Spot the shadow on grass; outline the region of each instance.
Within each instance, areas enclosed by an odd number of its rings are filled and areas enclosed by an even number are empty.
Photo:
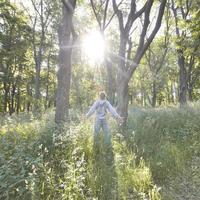
[[[93,166],[93,176],[95,180],[95,186],[96,184],[95,191],[95,195],[98,199],[103,200],[117,200],[118,198],[118,186],[117,175],[115,170],[115,166],[113,149],[112,144],[104,144],[101,139],[100,137],[98,141],[93,144],[94,161]]]

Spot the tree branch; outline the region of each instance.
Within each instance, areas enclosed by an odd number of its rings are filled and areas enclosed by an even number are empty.
[[[174,0],[171,0],[172,4],[172,9],[174,16],[175,20],[176,32],[177,36],[180,36],[180,32],[178,26],[178,21],[177,12],[177,8],[175,8],[175,5]]]
[[[146,34],[147,27],[144,27],[144,30],[142,31],[141,40],[135,56],[134,60],[136,64],[132,65],[131,71],[131,75],[135,69],[136,69],[137,65],[140,61],[145,52],[153,40],[153,39],[157,33],[161,25],[162,18],[164,13],[166,2],[166,0],[162,0],[159,10],[158,16],[157,19],[155,26],[155,27],[150,35],[150,36],[147,40],[145,44],[144,45],[144,41],[143,41]],[[152,2],[150,1],[149,0],[147,7],[147,11],[145,12],[146,16],[146,22],[143,23],[146,24],[148,27],[149,22],[149,18],[150,10],[152,6]]]
[[[116,3],[116,0],[112,0],[113,4],[113,9],[116,14],[118,18],[119,25],[120,29],[120,32],[124,32],[124,25],[122,11],[120,10],[119,9]]]
[[[35,3],[34,0],[31,0],[31,2],[35,10],[38,14],[41,18],[41,14],[37,8]]]
[[[115,10],[114,12],[108,21],[106,25],[105,23],[104,30],[105,30],[108,26],[112,20],[113,18],[116,14]],[[118,9],[121,4],[122,4],[123,0],[121,0],[117,6]]]
[[[137,49],[135,59],[133,60],[138,60],[137,64],[138,63],[139,63],[140,52],[142,51],[144,44],[144,42],[147,31],[148,26],[150,22],[149,19],[151,9],[153,4],[153,0],[149,0],[147,4],[145,12],[144,21],[142,32],[140,36],[140,39],[139,44]]]
[[[96,11],[96,10],[93,0],[90,0],[90,1],[92,8],[93,11],[96,19],[100,28],[101,28],[101,20],[100,20],[97,12]]]
[[[106,21],[107,16],[107,12],[109,1],[110,0],[106,0],[106,3],[104,11],[103,21],[102,25],[102,29],[104,29]]]

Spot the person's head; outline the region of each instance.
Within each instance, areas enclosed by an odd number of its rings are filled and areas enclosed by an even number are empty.
[[[99,96],[101,100],[105,100],[106,98],[106,93],[103,91],[102,90],[99,94]]]

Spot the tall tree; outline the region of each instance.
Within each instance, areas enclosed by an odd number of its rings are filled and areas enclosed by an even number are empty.
[[[138,6],[135,0],[131,0],[130,8],[128,14],[122,12],[117,5],[116,0],[112,0],[113,4],[113,8],[117,16],[119,25],[120,37],[120,44],[118,57],[119,57],[118,65],[117,80],[117,109],[120,115],[124,117],[126,122],[128,114],[128,85],[131,78],[134,72],[139,65],[141,59],[156,35],[161,25],[162,18],[163,16],[166,3],[166,0],[161,0],[160,6],[156,20],[155,25],[151,32],[149,31],[150,19],[150,15],[152,8],[153,4],[155,4],[154,0],[148,0],[138,11],[137,8]],[[132,45],[131,40],[131,36],[133,24],[143,14],[143,22],[142,31],[139,38],[139,42],[137,48],[134,53],[131,51]]]
[[[176,34],[176,45],[177,57],[179,69],[179,102],[181,106],[187,103],[187,91],[190,102],[192,100],[192,96],[194,83],[196,81],[196,77],[198,77],[199,72],[198,68],[195,68],[195,61],[198,57],[198,53],[200,45],[199,38],[199,3],[195,1],[189,0],[177,1],[171,0],[171,6],[174,17]]]
[[[188,0],[187,0],[186,4],[187,2],[186,10],[184,10],[184,7],[182,3],[178,6],[175,5],[175,1],[173,0],[172,1],[172,10],[174,15],[176,32],[177,40],[177,53],[178,57],[179,75],[179,99],[180,105],[184,105],[186,103],[187,99],[186,100],[187,84],[187,73],[186,69],[184,53],[183,48],[182,42],[183,44],[183,39],[186,35],[186,33],[185,31],[180,29],[180,25],[178,13],[178,9],[181,10],[181,15],[183,19],[186,19],[189,13],[189,11],[191,4]]]
[[[162,82],[163,75],[160,73],[163,73],[162,68],[163,70],[166,60],[166,58],[170,44],[170,39],[169,30],[170,26],[169,21],[170,17],[169,6],[167,6],[167,9],[165,13],[165,20],[166,26],[164,36],[161,36],[150,45],[148,49],[145,53],[144,55],[151,73],[152,78],[151,87],[151,97],[148,96],[149,101],[152,107],[154,107],[156,106],[157,98],[157,94],[159,90],[160,84],[158,83]]]
[[[51,10],[50,3],[46,0],[31,0],[32,5],[34,10],[34,16],[30,15],[30,19],[32,22],[32,30],[33,28],[32,35],[32,40],[33,50],[35,65],[35,106],[36,110],[38,110],[40,106],[39,107],[39,102],[41,95],[40,87],[41,77],[41,68],[43,60],[45,49],[45,43],[47,32],[47,30],[52,18],[51,14]]]
[[[200,27],[200,16],[199,3],[197,2],[193,2],[193,4],[190,10],[191,14],[190,18],[186,20],[184,24],[189,33],[189,37],[187,37],[187,47],[185,51],[186,58],[187,74],[187,83],[188,99],[189,101],[193,101],[194,97],[194,92],[195,87],[199,88],[198,84],[199,80],[200,70],[199,62],[200,58],[200,31],[199,33]]]
[[[62,0],[62,18],[60,22],[58,33],[59,39],[59,66],[57,74],[57,80],[58,82],[56,100],[56,108],[55,121],[59,124],[68,119],[69,111],[69,94],[70,90],[71,72],[71,59],[73,43],[74,43],[76,36],[74,29],[72,20],[73,18],[74,11],[76,6],[76,0]]]
[[[13,4],[7,1],[0,1],[0,23],[1,27],[0,32],[0,42],[1,46],[0,51],[0,64],[1,70],[0,84],[2,87],[2,97],[3,95],[2,101],[3,107],[1,110],[5,112],[5,113],[9,111],[10,115],[17,110],[18,113],[21,107],[22,95],[23,88],[26,87],[24,80],[24,76],[23,75],[27,73],[28,69],[28,60],[32,59],[28,54],[30,49],[29,48],[30,44],[29,39],[30,41],[30,36],[31,30],[28,24],[27,18],[21,10]]]

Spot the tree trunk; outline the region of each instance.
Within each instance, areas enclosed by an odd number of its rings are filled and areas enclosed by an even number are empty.
[[[48,104],[49,100],[49,81],[50,67],[50,51],[48,56],[47,63],[47,70],[46,85],[46,92],[45,105],[45,109],[49,108],[48,107],[49,102]]]
[[[30,100],[32,96],[32,92],[31,85],[32,84],[28,83],[26,89],[28,97],[27,104],[26,109],[27,107],[27,112],[30,112],[31,108],[31,100]]]
[[[78,76],[79,77],[73,76],[72,77],[72,78],[76,92],[76,96],[77,100],[76,99],[76,104],[81,111],[82,111],[83,107],[82,109],[82,102],[81,93],[80,89],[79,84],[80,77]]]
[[[173,84],[172,82],[170,85],[170,98],[171,96],[170,101],[173,103],[175,103],[174,95]]]
[[[157,96],[156,83],[156,81],[153,81],[152,92],[152,107],[155,107],[156,106]]]
[[[186,104],[187,100],[186,98],[187,90],[187,75],[185,67],[185,61],[184,57],[180,51],[179,54],[178,60],[179,70],[179,101],[181,106],[185,104]]]
[[[20,102],[21,104],[20,99],[20,89],[18,85],[17,91],[16,104],[16,110],[17,114],[19,114],[20,108]],[[25,107],[25,106],[24,105],[24,107]]]
[[[71,57],[73,40],[72,37],[72,25],[73,27],[72,20],[73,12],[75,8],[75,3],[77,2],[72,0],[67,3],[63,0],[62,17],[62,19],[60,23],[58,32],[59,40],[59,68],[57,74],[57,78],[58,82],[56,98],[56,107],[55,122],[58,124],[63,123],[61,122],[67,121],[69,114],[69,95],[70,91],[71,73]]]
[[[128,85],[129,79],[128,75],[125,71],[126,64],[125,62],[126,46],[128,39],[126,41],[125,33],[121,33],[120,38],[119,57],[117,77],[117,84],[116,82],[117,87],[116,92],[117,90],[117,111],[121,117],[122,116],[124,119],[124,123],[125,125],[127,120],[128,114]]]
[[[188,64],[188,68],[187,79],[187,83],[188,99],[189,101],[193,101],[193,84],[192,77],[193,67],[195,60],[195,58],[192,54],[190,57],[190,60]],[[196,49],[195,50],[196,52]]]
[[[39,68],[41,68],[40,64],[36,64],[36,68],[35,83],[35,96],[36,100],[39,100],[40,96],[40,73],[41,69]]]
[[[191,103],[193,100],[193,87],[190,85],[188,85],[188,99]]]
[[[40,78],[41,66],[41,62],[40,55],[37,56],[39,57],[34,59],[36,59],[35,64],[36,62],[35,67],[35,100],[34,105],[34,109],[37,113],[40,109],[40,95],[41,97],[40,90]]]
[[[7,86],[7,85],[4,81],[4,102],[3,100],[4,104],[3,102],[4,106],[3,107],[5,108],[3,109],[5,114],[7,111],[7,107],[9,99],[8,98],[10,86],[11,85]]]
[[[171,98],[170,85],[168,83],[166,86],[167,98],[166,102],[169,104],[171,103]]]
[[[14,107],[15,100],[16,86],[13,82],[12,86],[11,97],[11,103],[10,110],[9,111],[11,116],[15,111],[15,105]]]
[[[124,122],[125,124],[128,116],[128,80],[126,80],[122,77],[120,75],[117,79],[117,111],[120,115],[120,116],[124,117]]]

